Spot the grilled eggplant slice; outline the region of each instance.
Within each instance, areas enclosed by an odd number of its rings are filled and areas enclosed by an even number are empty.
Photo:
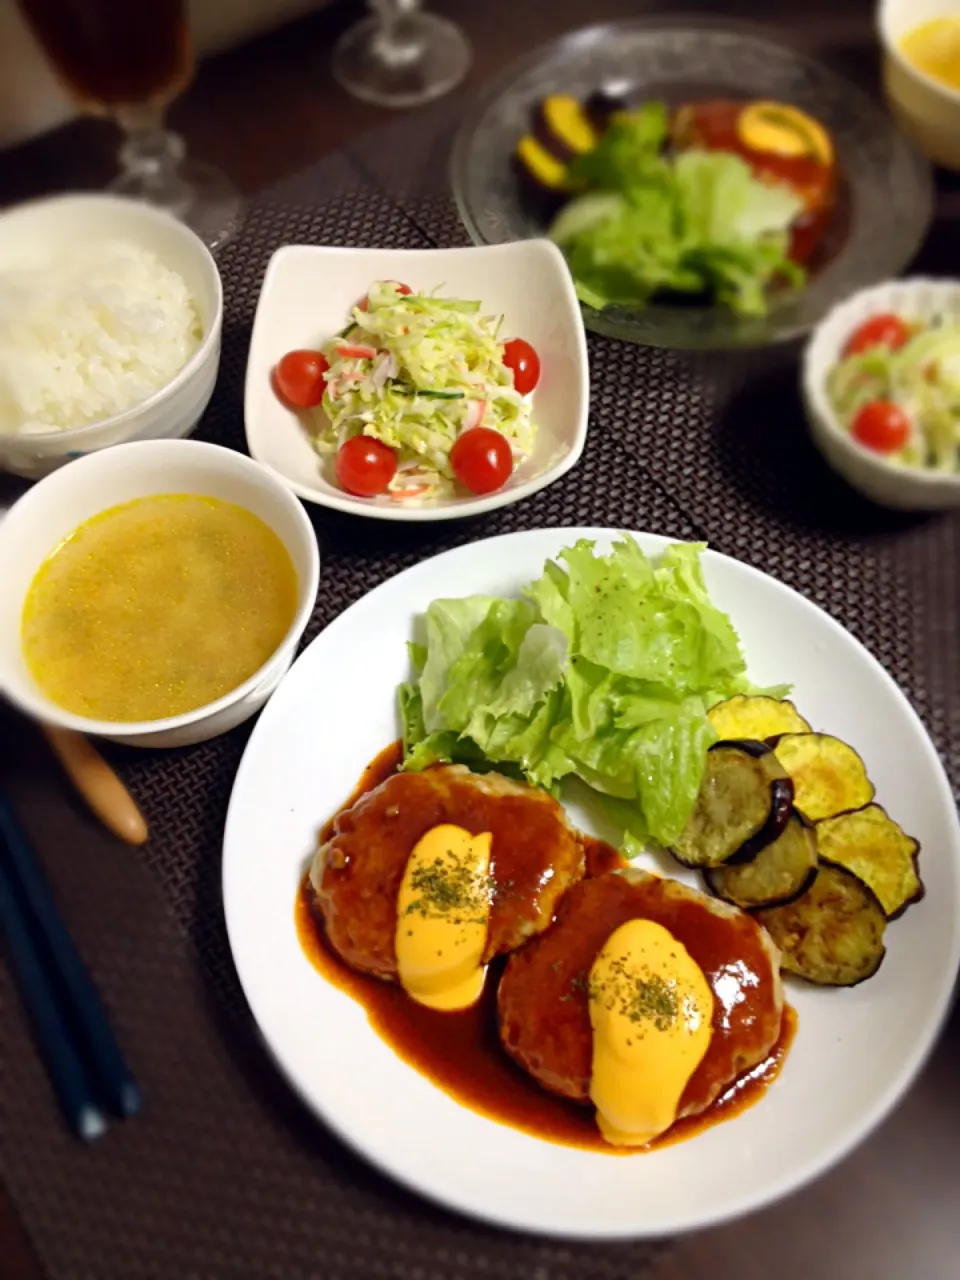
[[[831,735],[815,733],[792,733],[780,736],[773,745],[778,758],[794,783],[796,808],[811,822],[833,817],[845,811],[860,808],[872,802],[875,792],[862,760],[851,747]]]
[[[698,798],[688,823],[672,852],[683,865],[694,867],[718,867],[732,860],[747,860],[780,835],[790,816],[794,788],[771,748],[764,743],[752,741],[716,742],[708,751]]]
[[[597,144],[599,136],[582,103],[574,96],[563,94],[553,94],[541,99],[533,114],[532,132],[543,147],[561,161],[567,164],[574,156],[591,151]]]
[[[795,812],[790,816],[782,833],[748,862],[729,864],[704,870],[703,874],[708,888],[714,895],[740,908],[749,909],[779,905],[792,901],[808,889],[817,873],[818,857],[815,829]]]
[[[887,921],[883,909],[874,892],[853,873],[842,867],[822,862],[809,890],[789,904],[758,910],[755,917],[768,931],[781,952],[781,970],[822,986],[853,986],[873,976],[881,964],[885,951],[883,939]]]
[[[715,705],[708,713],[708,719],[721,740],[750,739],[765,741],[788,733],[809,733],[812,727],[800,716],[792,702],[761,695],[750,695],[738,694]]]
[[[851,871],[874,891],[889,921],[923,896],[924,888],[916,867],[920,844],[911,837],[877,804],[870,804],[861,809],[822,821],[816,828],[817,845],[822,857]]]
[[[515,165],[523,185],[530,195],[541,199],[548,198],[553,207],[576,190],[576,185],[569,176],[566,162],[558,158],[542,144],[540,140],[531,134],[526,134],[518,142],[514,157]]]
[[[590,94],[583,104],[585,113],[598,134],[603,134],[615,114],[628,110],[631,86],[625,82],[611,82],[601,86]]]

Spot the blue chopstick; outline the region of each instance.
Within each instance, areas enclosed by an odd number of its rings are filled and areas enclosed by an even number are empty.
[[[59,914],[45,876],[5,794],[0,790],[0,857],[6,851],[8,878],[15,891],[12,900],[15,907],[17,890],[26,913],[24,927],[41,945],[37,947],[39,963],[49,960],[48,986],[60,988],[61,1003],[76,1029],[79,1039],[78,1047],[99,1095],[111,1112],[123,1119],[139,1111],[142,1101],[140,1090],[120,1050],[103,1005]]]
[[[92,1140],[104,1132],[106,1123],[92,1090],[87,1074],[75,1050],[71,1035],[24,919],[22,905],[18,900],[10,875],[5,852],[0,849],[0,929],[3,933],[10,962],[25,1007],[31,1020],[40,1051],[68,1124],[83,1139]]]

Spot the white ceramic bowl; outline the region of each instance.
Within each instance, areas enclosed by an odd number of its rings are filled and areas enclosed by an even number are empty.
[[[247,368],[245,399],[246,436],[250,453],[304,499],[346,512],[387,520],[422,521],[467,517],[513,503],[553,483],[578,463],[586,438],[589,394],[588,364],[583,323],[569,271],[558,249],[547,240],[529,240],[502,245],[449,249],[407,250],[286,246],[273,255],[264,279],[254,323]],[[352,497],[336,485],[329,462],[316,453],[298,416],[281,404],[271,385],[271,372],[278,361],[289,349],[317,347],[343,327],[350,310],[377,279],[398,279],[423,292],[436,288],[448,296],[480,300],[484,314],[504,315],[503,336],[523,337],[533,345],[541,360],[541,379],[533,394],[533,411],[538,430],[535,450],[499,492],[421,503]]]
[[[960,326],[960,281],[916,278],[891,282],[858,292],[828,314],[807,344],[802,363],[802,388],[806,411],[815,443],[832,467],[856,489],[883,506],[909,510],[928,510],[960,507],[960,474],[951,475],[925,469],[904,467],[859,444],[839,423],[826,394],[826,376],[841,357],[846,341],[864,320],[887,311],[909,319],[928,320],[939,314]]]
[[[208,443],[180,440],[134,442],[90,455],[38,482],[9,510],[0,527],[0,692],[26,712],[45,722],[101,736],[132,746],[171,747],[200,742],[223,733],[247,719],[263,705],[289,667],[315,604],[319,572],[319,554],[314,531],[300,503],[270,474],[244,455]],[[116,504],[161,493],[197,493],[240,504],[270,525],[288,549],[298,576],[299,594],[296,616],[280,646],[254,675],[218,700],[179,716],[149,722],[99,722],[65,711],[42,694],[26,667],[21,646],[21,617],[26,594],[41,563],[65,536],[90,517]]]
[[[883,62],[884,85],[891,108],[904,127],[930,159],[945,167],[960,171],[960,93],[937,81],[918,69],[903,56],[898,45],[906,34],[929,21],[941,17],[960,17],[957,0],[880,0],[878,11],[878,28],[884,51]]]
[[[154,252],[165,265],[183,275],[203,325],[202,344],[175,378],[140,404],[118,415],[76,428],[20,435],[0,433],[0,468],[34,480],[84,454],[126,441],[184,437],[192,431],[211,398],[219,366],[222,318],[222,287],[218,269],[208,249],[188,227],[170,216],[138,201],[109,195],[81,194],[61,196],[24,204],[0,214],[0,274],[7,268],[41,265],[55,252],[86,240],[124,240]]]

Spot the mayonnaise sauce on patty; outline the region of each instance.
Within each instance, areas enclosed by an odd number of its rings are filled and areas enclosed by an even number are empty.
[[[433,827],[419,841],[408,858],[397,901],[396,955],[400,983],[413,999],[434,1009],[450,1011],[468,1007],[480,998],[485,975],[483,960],[489,922],[491,893],[490,866],[492,834],[484,833],[474,836],[464,829],[449,823]]]
[[[589,978],[589,1009],[594,1038],[590,1096],[597,1110],[597,1123],[605,1139],[614,1145],[641,1146],[651,1141],[675,1123],[683,1091],[711,1045],[714,997],[703,972],[680,942],[663,926],[649,919],[629,920],[614,931],[594,961]]]

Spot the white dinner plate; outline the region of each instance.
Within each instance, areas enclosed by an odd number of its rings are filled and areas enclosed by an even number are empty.
[[[922,844],[920,865],[927,896],[888,927],[888,955],[875,978],[849,990],[817,989],[788,980],[789,998],[799,1013],[799,1031],[778,1080],[752,1109],[674,1146],[621,1158],[547,1143],[466,1109],[399,1058],[372,1029],[361,1006],[326,982],[301,951],[294,925],[294,900],[319,827],[346,798],[368,760],[398,735],[394,689],[408,674],[406,645],[416,617],[437,597],[514,593],[541,573],[544,562],[581,536],[609,546],[611,531],[569,528],[520,533],[480,541],[429,560],[389,580],[343,613],[305,651],[274,695],[253,733],[238,773],[226,823],[223,872],[226,919],[234,958],[250,1007],[277,1061],[306,1102],[345,1141],[395,1178],[451,1208],[512,1228],[565,1236],[603,1238],[664,1236],[729,1219],[788,1193],[840,1160],[882,1120],[911,1082],[928,1054],[947,1010],[960,952],[960,831],[951,792],[935,749],[906,698],[872,656],[825,613],[768,576],[716,553],[705,553],[704,570],[712,598],[732,616],[756,682],[791,682],[797,706],[813,725],[851,742],[864,758],[881,804]],[[668,540],[648,534],[635,535],[646,552],[657,555]],[[571,805],[572,818],[589,827],[589,815]],[[676,878],[695,881],[678,866]]]

